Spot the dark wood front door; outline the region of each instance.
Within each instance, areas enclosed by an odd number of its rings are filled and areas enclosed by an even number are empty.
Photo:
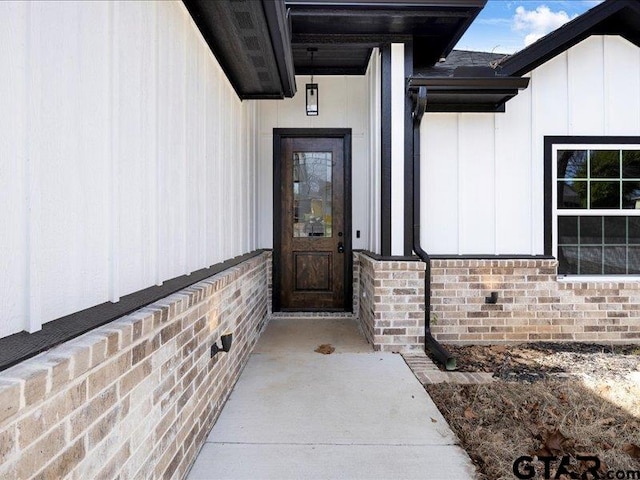
[[[350,134],[341,130],[308,131],[276,130],[274,137],[275,168],[274,173],[274,310],[305,311],[351,311],[351,266],[350,209]]]

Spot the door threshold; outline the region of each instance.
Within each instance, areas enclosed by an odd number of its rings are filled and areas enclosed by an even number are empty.
[[[338,311],[317,311],[313,312],[307,311],[288,311],[284,312],[272,312],[270,316],[272,318],[289,318],[293,317],[300,318],[298,317],[311,318],[335,318],[356,319],[357,317],[354,313],[350,312]]]

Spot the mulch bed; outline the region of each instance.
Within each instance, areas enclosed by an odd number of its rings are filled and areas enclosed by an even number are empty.
[[[574,478],[640,478],[640,345],[600,345],[584,343],[534,343],[508,346],[500,345],[445,346],[458,358],[459,371],[492,373],[498,381],[481,385],[432,384],[425,387],[475,464],[480,479],[515,479],[514,464],[518,457],[529,456],[533,461],[523,463],[518,467],[521,474],[534,472],[534,476],[523,476],[519,478],[555,478],[568,480]],[[585,456],[597,457],[600,464],[594,477],[594,462],[579,459]],[[544,457],[554,457],[545,472]]]
[[[604,345],[589,343],[563,343],[540,342],[515,345],[446,345],[447,349],[457,358],[458,370],[465,372],[482,372],[493,373],[495,377],[510,381],[537,381],[545,379],[580,375],[585,376],[599,376],[604,375],[608,377],[623,378],[630,372],[640,370],[640,345]]]

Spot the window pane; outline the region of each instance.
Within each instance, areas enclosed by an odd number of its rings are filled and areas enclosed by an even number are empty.
[[[626,181],[622,182],[623,196],[623,208],[628,209],[640,209],[640,182]]]
[[[579,274],[602,274],[602,247],[580,247],[580,261]]]
[[[608,245],[616,244],[621,245],[626,245],[626,217],[604,217],[604,243]]]
[[[618,181],[613,182],[601,181],[592,181],[590,184],[590,189],[591,197],[590,208],[609,208],[620,209],[620,182]]]
[[[578,274],[578,247],[572,246],[559,246],[558,251],[558,258],[559,264],[558,269],[558,273],[563,274]]]
[[[590,178],[620,178],[620,151],[618,150],[613,151],[603,150],[590,150]]]
[[[628,229],[629,227],[628,236],[628,242],[631,246],[631,244],[640,244],[640,217],[628,217]]]
[[[640,247],[630,246],[628,249],[628,267],[627,274],[640,274]]]
[[[578,217],[574,216],[558,217],[558,244],[571,244],[578,245]]]
[[[591,244],[601,245],[603,243],[602,232],[602,217],[598,216],[596,217],[580,217],[580,245]]]
[[[604,274],[626,274],[626,252],[627,248],[623,246],[610,247],[604,246]]]
[[[583,209],[587,208],[587,181],[559,181],[557,189],[558,204],[558,208],[571,209]]]
[[[332,237],[332,152],[295,152],[293,160],[293,190],[294,198],[293,227],[294,237]]]
[[[640,150],[632,151],[627,151],[623,150],[622,153],[622,178],[635,178],[640,179]]]
[[[557,169],[558,167],[557,178],[559,179],[566,178],[568,179],[581,178],[587,179],[587,150],[559,150],[557,153]]]

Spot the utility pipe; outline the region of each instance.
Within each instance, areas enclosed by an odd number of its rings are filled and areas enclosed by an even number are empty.
[[[420,129],[421,121],[426,109],[427,101],[427,90],[426,86],[419,86],[413,95],[414,106],[412,114],[413,124],[413,156],[412,160],[413,168],[413,232],[412,247],[417,256],[425,263],[425,284],[424,288],[425,318],[425,351],[429,349],[436,359],[444,365],[447,370],[455,370],[457,362],[455,357],[450,354],[433,336],[431,332],[431,263],[429,254],[421,247],[421,239],[420,211],[421,203],[420,160]]]

